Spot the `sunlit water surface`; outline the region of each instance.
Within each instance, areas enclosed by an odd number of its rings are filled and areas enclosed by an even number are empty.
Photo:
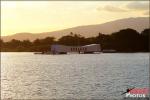
[[[120,95],[129,87],[134,87],[143,88],[148,87],[149,77],[148,78],[149,70],[149,57],[148,53],[112,53],[90,54],[80,54],[58,55],[35,55],[32,53],[2,53],[1,56],[1,95],[2,99],[10,98],[11,99],[110,99],[114,98],[119,99],[126,97],[124,95]]]

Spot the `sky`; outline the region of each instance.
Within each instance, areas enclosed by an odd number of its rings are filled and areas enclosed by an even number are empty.
[[[78,26],[87,25],[99,24],[119,19],[127,18],[132,17],[148,17],[149,15],[149,1],[1,1],[1,36],[6,36],[18,33],[25,32],[35,33],[48,32],[74,27]]]

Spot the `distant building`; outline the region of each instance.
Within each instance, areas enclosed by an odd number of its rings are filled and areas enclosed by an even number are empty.
[[[69,52],[73,52],[84,53],[89,53],[100,52],[101,50],[100,44],[89,44],[91,45],[79,46],[72,46],[58,45],[51,45],[51,52],[54,54],[65,54]]]

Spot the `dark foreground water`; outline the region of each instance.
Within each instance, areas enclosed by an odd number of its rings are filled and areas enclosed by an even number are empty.
[[[149,79],[149,57],[148,53],[112,53],[90,54],[80,54],[58,55],[35,55],[32,53],[2,53],[1,56],[1,95],[2,99],[10,98],[11,99],[112,99],[120,99],[125,97],[125,95],[121,95],[127,88],[132,87],[143,88],[148,87]]]

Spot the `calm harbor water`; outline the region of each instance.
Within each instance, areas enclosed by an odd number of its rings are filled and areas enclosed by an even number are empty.
[[[32,53],[1,53],[1,95],[2,99],[10,98],[11,99],[112,99],[112,98],[116,99],[120,99],[125,97],[125,95],[121,95],[127,88],[131,87],[144,88],[149,86],[149,57],[148,53],[112,53],[90,54],[80,54],[58,55],[35,55]]]

